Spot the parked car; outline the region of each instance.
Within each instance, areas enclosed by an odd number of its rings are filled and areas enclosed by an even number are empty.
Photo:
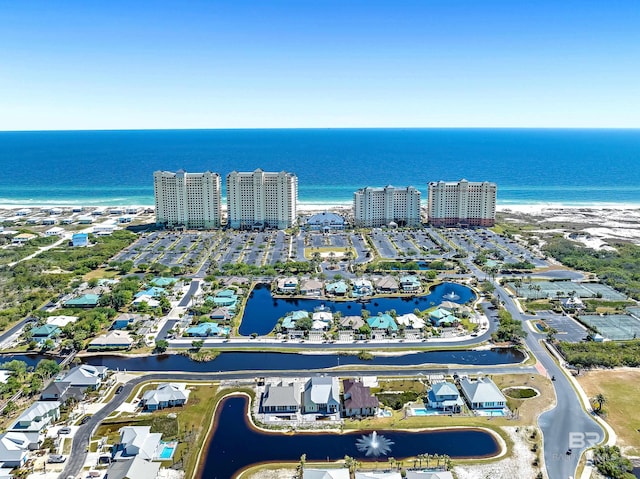
[[[70,434],[71,432],[71,428],[66,426],[61,428],[60,427],[59,432],[58,430],[59,434]]]
[[[125,386],[121,385],[116,389],[115,394],[119,394],[123,391],[124,387]]]
[[[65,456],[57,454],[51,454],[49,457],[47,462],[50,463],[61,463],[65,462],[66,458]]]
[[[80,422],[80,425],[84,425],[85,424],[90,420],[91,416],[92,415],[85,415]]]

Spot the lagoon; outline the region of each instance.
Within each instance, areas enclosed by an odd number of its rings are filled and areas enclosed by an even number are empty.
[[[268,285],[262,284],[257,285],[251,292],[246,304],[243,317],[239,329],[239,333],[244,336],[249,336],[254,333],[265,335],[271,332],[280,318],[293,311],[300,310],[312,311],[322,305],[334,312],[340,311],[343,316],[352,315],[360,315],[363,309],[368,310],[371,316],[393,310],[400,315],[413,312],[417,308],[421,310],[427,309],[437,305],[447,300],[462,304],[475,300],[475,295],[471,289],[466,286],[455,283],[446,282],[433,287],[427,295],[408,297],[376,297],[365,303],[354,301],[336,301],[313,299],[274,299]],[[445,296],[453,292],[457,296],[451,299]]]
[[[203,466],[198,477],[209,479],[232,479],[243,468],[261,462],[298,462],[302,454],[306,454],[307,461],[338,461],[348,455],[361,461],[375,461],[356,448],[356,440],[372,431],[360,431],[341,434],[328,432],[324,433],[299,433],[268,432],[260,431],[252,427],[247,418],[248,398],[230,395],[219,404],[214,421],[215,428],[209,442]],[[393,442],[389,455],[397,459],[412,457],[425,453],[434,454],[446,454],[453,458],[485,457],[497,454],[500,448],[493,435],[483,430],[461,428],[450,430],[418,431],[414,432],[390,430],[376,431],[381,435]],[[388,464],[386,457],[382,456],[378,458],[381,468]]]

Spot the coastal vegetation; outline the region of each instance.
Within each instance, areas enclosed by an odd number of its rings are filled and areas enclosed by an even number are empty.
[[[636,367],[640,366],[640,340],[631,340],[633,341],[619,342],[612,341],[597,343],[599,342],[582,342],[578,343],[560,342],[556,345],[567,362],[579,368],[602,367],[612,368],[621,366]]]
[[[629,243],[619,243],[615,245],[615,250],[596,250],[582,246],[577,243],[556,234],[544,247],[544,251],[571,268],[596,273],[602,282],[620,291],[637,300],[640,300],[640,246]]]
[[[513,319],[512,315],[505,308],[500,308],[498,314],[499,324],[497,330],[492,335],[493,342],[512,342],[518,344],[528,335],[524,330],[521,322]]]

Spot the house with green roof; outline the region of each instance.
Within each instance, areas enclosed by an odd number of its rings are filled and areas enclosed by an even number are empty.
[[[32,328],[30,331],[32,339],[38,343],[38,344],[42,344],[49,339],[54,339],[60,334],[61,330],[57,326],[49,324],[44,325]]]
[[[229,331],[229,327],[219,327],[218,323],[212,322],[204,322],[194,326],[190,327],[186,329],[185,334],[191,337],[202,337],[221,336],[226,335]]]
[[[97,307],[100,296],[97,294],[85,294],[81,296],[69,300],[64,303],[64,307],[73,308],[92,308]]]

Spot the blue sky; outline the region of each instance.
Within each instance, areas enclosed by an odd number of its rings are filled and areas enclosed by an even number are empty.
[[[0,1],[0,130],[176,128],[368,127],[640,127],[640,4],[638,0],[434,1],[319,0],[147,1]]]

